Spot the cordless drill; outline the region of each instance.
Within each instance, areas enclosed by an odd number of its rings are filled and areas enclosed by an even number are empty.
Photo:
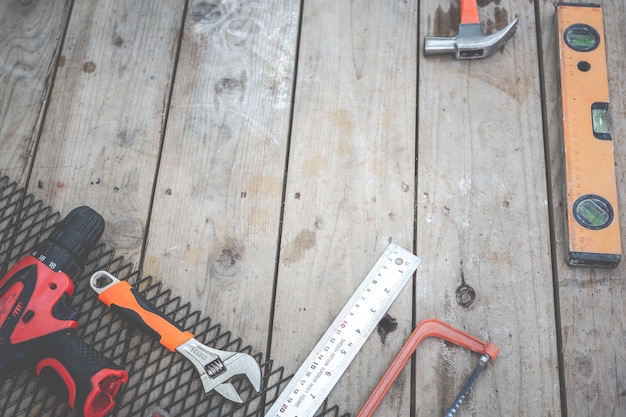
[[[39,244],[31,253],[16,263],[0,281],[0,374],[5,374],[26,367],[34,367],[39,377],[51,391],[66,401],[70,407],[86,417],[103,417],[115,406],[115,397],[121,385],[127,382],[128,374],[98,351],[80,339],[77,334],[77,312],[70,307],[69,303],[74,291],[74,284],[70,278],[82,272],[88,255],[104,231],[104,221],[101,216],[89,207],[83,206],[73,210],[54,228],[49,237]]]

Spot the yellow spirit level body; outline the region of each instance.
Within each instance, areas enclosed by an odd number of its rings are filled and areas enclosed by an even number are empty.
[[[570,265],[601,267],[616,267],[621,259],[621,243],[613,147],[613,142],[607,126],[607,114],[609,99],[602,11],[600,5],[588,4],[558,3],[556,8],[560,73],[562,133],[564,155],[567,208],[566,218],[568,239],[567,260]]]

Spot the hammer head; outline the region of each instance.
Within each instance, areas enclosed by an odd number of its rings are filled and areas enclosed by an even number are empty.
[[[438,37],[426,37],[424,51],[425,55],[449,54],[455,54],[456,59],[476,59],[488,57],[500,49],[507,40],[513,36],[519,19],[516,19],[499,32],[489,35],[485,35],[480,24],[460,24],[457,36],[452,38]]]

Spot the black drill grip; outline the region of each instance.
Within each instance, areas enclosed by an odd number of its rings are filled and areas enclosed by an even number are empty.
[[[49,237],[36,246],[30,253],[15,264],[0,281],[0,373],[10,372],[26,366],[35,366],[37,373],[52,392],[56,393],[74,409],[86,417],[104,417],[115,405],[114,398],[121,385],[127,382],[128,374],[90,346],[79,340],[76,332],[78,312],[71,308],[70,299],[74,292],[74,285],[71,278],[81,272],[89,254],[104,231],[104,221],[98,213],[85,205],[73,210],[55,226]]]
[[[79,412],[86,417],[104,417],[115,405],[114,399],[121,385],[128,381],[128,374],[98,351],[79,339],[74,329],[67,329],[47,335],[39,342],[46,347],[44,356],[37,362],[36,370],[43,383],[47,386],[49,390],[67,402],[69,406]]]

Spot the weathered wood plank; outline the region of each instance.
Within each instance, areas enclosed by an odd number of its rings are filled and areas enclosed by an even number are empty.
[[[558,276],[558,288],[563,358],[563,371],[566,406],[569,415],[575,416],[626,415],[626,279],[626,263],[623,259],[618,267],[613,270],[578,268],[568,266],[565,261],[566,249],[564,171],[560,131],[557,38],[555,19],[555,6],[550,2],[544,2],[541,6],[543,61],[545,69],[546,102],[551,172],[551,187],[553,203],[556,247],[555,257]],[[626,134],[626,120],[624,116],[624,104],[626,100],[626,80],[624,76],[623,54],[626,47],[626,29],[623,24],[626,6],[621,0],[602,1],[606,45],[610,103],[611,131],[614,142],[615,164],[617,176],[622,244],[626,248],[624,240],[626,225],[624,211],[626,204],[626,150],[623,145]]]
[[[146,228],[169,97],[184,1],[100,3],[75,1],[63,50],[58,50],[69,15],[69,2],[1,2],[0,12],[0,172],[25,185],[34,161],[30,191],[64,213],[78,204],[89,204],[104,214],[107,222],[106,242],[133,261],[142,259],[141,247],[149,229],[145,270],[261,351],[268,333],[273,332],[272,358],[293,373],[391,239],[410,249],[414,240],[423,264],[417,276],[414,304],[417,321],[434,316],[497,344],[503,352],[480,380],[458,415],[560,415],[556,338],[561,340],[564,406],[569,415],[625,415],[626,348],[624,260],[616,270],[578,269],[565,265],[561,145],[559,134],[556,44],[553,2],[480,2],[483,25],[491,31],[518,15],[522,20],[515,38],[492,58],[461,63],[450,58],[421,56],[424,35],[455,35],[459,3],[421,2],[419,38],[416,2],[305,2],[303,29],[278,278],[276,314],[273,330],[267,328],[277,248],[300,2],[190,2],[150,226]],[[376,415],[407,415],[412,401],[415,415],[438,415],[451,403],[478,357],[432,339],[418,348],[413,392],[407,367]],[[329,399],[354,414],[359,409],[413,328],[409,288],[390,310],[399,327],[383,344],[377,335],[370,340]],[[625,130],[623,51],[625,5],[619,0],[603,1],[608,53],[612,119],[620,202],[626,208],[626,153],[619,144]],[[533,8],[540,10],[547,130],[549,189],[545,187],[538,66]],[[547,202],[552,200],[554,229],[559,330],[554,322]],[[473,304],[466,309],[456,304],[456,292],[463,280],[477,292]],[[419,107],[417,176],[415,176],[415,102]],[[416,97],[416,51],[420,53],[419,101]],[[46,115],[46,96],[58,69]],[[417,234],[413,234],[414,203],[417,207]]]
[[[210,5],[205,2],[193,1],[189,5],[161,166],[157,185],[144,269],[177,290],[180,295],[259,351],[266,349],[280,220],[284,170],[288,139],[299,15],[298,2],[281,1],[234,1]]]
[[[3,1],[0,5],[0,149],[0,174],[9,176],[21,186],[25,186],[33,153],[40,127],[40,120],[56,64],[55,61],[69,13],[69,1],[35,2]]]
[[[65,213],[75,206],[86,204],[100,212],[107,222],[104,240],[132,261],[137,261],[143,242],[161,139],[182,13],[183,2],[176,0],[161,2],[141,1],[129,2],[121,1],[106,2],[75,2],[36,158],[29,190],[55,208]]]
[[[288,373],[295,372],[363,279],[390,241],[412,250],[414,198],[417,9],[416,2],[333,1],[306,1],[304,7],[292,135],[271,353],[273,358],[285,367]],[[384,341],[374,333],[331,394],[330,401],[355,414],[359,410],[411,331],[411,293],[409,285],[395,302],[389,313],[397,320],[398,330],[389,334]],[[380,408],[380,416],[408,415],[410,378],[404,375]]]
[[[502,1],[480,8],[481,23],[489,31],[499,30],[518,15],[520,20],[515,36],[495,56],[475,61],[456,61],[451,57],[424,57],[420,60],[417,211],[417,254],[425,259],[417,280],[415,301],[418,321],[432,316],[437,317],[480,338],[494,342],[502,351],[497,360],[480,379],[459,415],[501,415],[554,416],[560,413],[555,320],[551,263],[540,93],[533,4],[529,2]],[[418,349],[416,364],[416,410],[419,415],[442,415],[451,404],[478,360],[477,356],[432,338]],[[459,8],[441,6],[441,1],[421,1],[421,39],[427,35],[450,36],[455,34]],[[474,289],[476,298],[466,307],[456,296],[466,285]]]

